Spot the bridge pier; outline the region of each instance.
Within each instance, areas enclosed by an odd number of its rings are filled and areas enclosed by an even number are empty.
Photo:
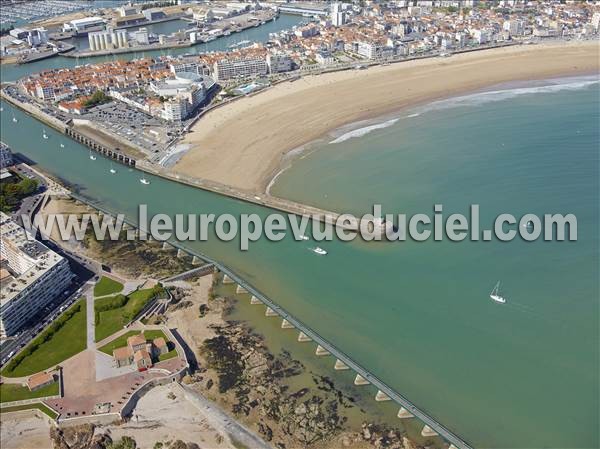
[[[359,374],[357,374],[355,379],[354,382],[355,385],[360,386],[369,385],[370,383],[369,381]]]
[[[391,399],[389,396],[380,390],[378,390],[377,395],[376,393],[375,399],[377,402],[390,401]]]
[[[263,303],[259,300],[259,299],[254,296],[252,296],[250,302],[250,304],[254,305],[258,305]]]
[[[440,435],[437,432],[427,425],[425,425],[422,430],[421,432],[421,436],[426,437],[432,437]]]
[[[281,324],[281,328],[284,329],[293,329],[294,327],[288,320],[284,319],[283,319]]]
[[[401,407],[397,415],[398,418],[403,419],[407,419],[412,418],[415,416],[413,414],[409,412],[406,408],[402,407]]]
[[[320,345],[317,345],[316,352],[314,353],[318,356],[327,356],[331,353]]]
[[[313,340],[307,335],[304,332],[300,332],[297,340],[300,342],[309,342]]]
[[[265,312],[265,316],[270,317],[278,316],[277,312],[276,312],[272,309],[269,307],[267,307]]]
[[[337,359],[334,366],[334,370],[348,370],[349,368],[345,363],[338,359]]]
[[[234,280],[226,274],[225,274],[223,278],[223,284],[230,284],[234,283]]]

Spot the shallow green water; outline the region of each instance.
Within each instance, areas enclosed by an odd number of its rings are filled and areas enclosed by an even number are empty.
[[[533,93],[506,100],[430,111],[364,137],[329,146],[300,161],[281,177],[275,192],[341,211],[365,211],[374,201],[384,204],[385,212],[431,212],[434,203],[443,203],[446,213],[466,211],[470,203],[480,203],[483,227],[499,212],[576,213],[579,226],[579,242],[547,243],[465,243],[324,243],[330,255],[320,258],[308,250],[308,242],[256,242],[247,253],[239,253],[236,244],[213,241],[188,245],[224,262],[285,308],[476,447],[598,447],[598,148],[599,136],[598,85],[575,90]],[[86,149],[51,131],[49,140],[42,140],[40,123],[17,111],[18,127],[11,122],[12,108],[3,103],[2,139],[50,172],[78,186],[82,193],[109,209],[133,215],[138,203],[147,203],[151,213],[268,213],[264,209],[152,177],[148,187],[139,183],[140,174],[119,166],[117,175],[109,175],[110,163],[103,157],[91,162]],[[502,279],[509,302],[505,307],[492,304],[487,295],[497,280]]]

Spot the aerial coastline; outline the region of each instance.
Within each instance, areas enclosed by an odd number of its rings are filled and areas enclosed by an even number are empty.
[[[386,115],[410,107],[507,82],[596,73],[600,67],[597,41],[583,42],[556,42],[537,45],[500,48],[456,55],[446,59],[431,58],[360,70],[344,71],[304,77],[297,81],[281,83],[261,93],[210,111],[195,124],[182,142],[192,147],[171,170],[177,174],[217,181],[239,189],[263,193],[277,174],[289,163],[289,153],[345,125]]]

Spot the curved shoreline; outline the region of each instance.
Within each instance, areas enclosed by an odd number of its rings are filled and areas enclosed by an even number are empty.
[[[600,69],[599,41],[578,41],[503,48],[454,55],[449,58],[431,58],[371,68],[367,70],[338,72],[304,77],[294,82],[281,83],[259,94],[211,111],[195,124],[182,143],[191,145],[191,149],[171,169],[173,173],[215,181],[243,190],[255,193],[264,193],[278,174],[290,163],[290,153],[328,135],[333,131],[353,123],[368,121],[417,106],[471,92],[502,83],[595,73]]]

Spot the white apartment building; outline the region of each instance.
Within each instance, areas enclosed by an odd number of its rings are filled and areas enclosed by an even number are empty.
[[[357,53],[362,56],[369,59],[375,59],[381,55],[382,51],[382,46],[374,43],[361,41],[362,42],[358,42]]]
[[[7,145],[2,142],[0,142],[0,169],[3,169],[10,166],[14,163],[11,150],[10,149]]]
[[[283,53],[269,53],[267,56],[267,63],[270,73],[279,73],[289,71],[291,71],[293,67],[293,61],[291,57]]]
[[[230,79],[240,77],[250,77],[260,75],[266,75],[268,72],[268,68],[266,60],[261,58],[241,58],[239,59],[223,59],[214,63],[214,68],[213,73],[217,81]]]
[[[13,335],[48,303],[63,292],[71,283],[73,276],[67,260],[35,239],[26,231],[16,223],[12,221],[8,215],[0,212],[0,225],[1,229],[0,242],[0,336],[4,337]]]
[[[342,9],[342,5],[340,2],[336,2],[331,4],[331,20],[333,25],[337,27],[341,26],[345,24],[345,15]]]
[[[523,21],[521,20],[508,20],[503,22],[503,29],[509,32],[510,36],[520,36],[524,34],[524,28]]]
[[[36,96],[41,99],[45,101],[48,100],[54,100],[55,98],[55,92],[53,87],[51,86],[43,85],[39,83],[36,86]]]

